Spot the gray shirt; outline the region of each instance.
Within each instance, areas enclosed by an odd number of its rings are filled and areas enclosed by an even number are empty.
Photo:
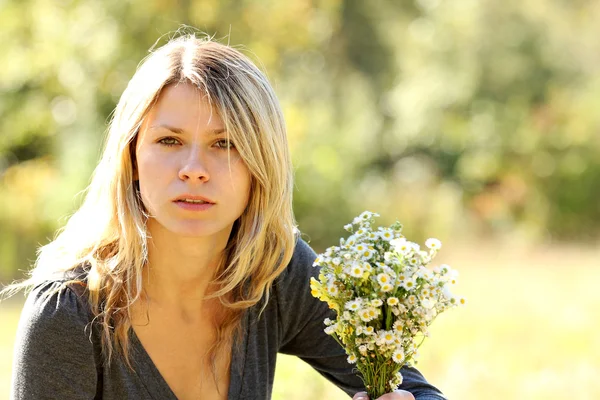
[[[89,329],[93,317],[86,299],[77,288],[64,283],[73,277],[71,272],[37,286],[29,295],[21,315],[15,347],[11,399],[172,399],[176,397],[131,329],[131,358],[135,373],[118,357],[114,357],[110,365],[105,365],[101,358],[99,336],[96,329]],[[273,385],[277,353],[296,355],[309,364],[322,375],[351,396],[364,389],[362,381],[347,361],[345,352],[334,339],[324,333],[324,318],[333,317],[327,305],[310,295],[309,278],[318,274],[318,269],[311,267],[316,255],[304,241],[299,240],[289,265],[273,284],[270,298],[263,313],[259,317],[260,303],[246,312],[243,319],[241,344],[233,346],[228,399],[270,399]],[[400,388],[412,392],[417,400],[445,399],[441,393],[426,381],[415,368],[403,368],[404,381]]]

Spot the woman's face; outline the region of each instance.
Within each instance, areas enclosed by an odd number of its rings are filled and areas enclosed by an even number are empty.
[[[226,241],[229,236],[233,224],[245,210],[249,198],[251,175],[232,142],[228,142],[222,120],[193,85],[182,83],[164,88],[158,100],[143,123],[136,144],[136,173],[143,203],[150,216],[148,227],[151,233],[155,228],[164,229],[181,236],[211,236],[216,235]]]

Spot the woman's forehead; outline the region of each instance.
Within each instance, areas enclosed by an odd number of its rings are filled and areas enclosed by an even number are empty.
[[[199,130],[207,130],[214,131],[224,129],[224,124],[217,111],[212,107],[208,97],[196,87],[188,83],[180,83],[167,86],[163,89],[156,102],[151,108],[144,122],[144,127],[166,126],[182,131],[193,132]]]

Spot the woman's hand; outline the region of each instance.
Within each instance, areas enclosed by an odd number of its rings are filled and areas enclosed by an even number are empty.
[[[392,393],[386,394],[375,400],[415,400],[414,396],[409,392],[402,390],[397,390]],[[370,400],[366,392],[360,392],[354,395],[353,400]]]

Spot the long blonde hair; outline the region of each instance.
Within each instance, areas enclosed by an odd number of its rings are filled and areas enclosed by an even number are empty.
[[[141,124],[163,89],[168,85],[180,82],[192,84],[206,94],[212,106],[222,119],[226,129],[251,173],[251,192],[247,208],[236,222],[225,250],[225,255],[213,282],[218,289],[214,294],[229,312],[218,334],[218,343],[225,343],[222,339],[239,327],[243,310],[255,305],[263,298],[268,301],[270,285],[284,269],[291,258],[295,242],[295,225],[292,208],[293,177],[283,115],[273,90],[264,74],[244,55],[231,47],[189,34],[171,40],[165,45],[151,52],[141,64],[122,95],[111,121],[104,150],[82,205],[71,217],[54,241],[42,247],[30,278],[16,286],[29,287],[48,280],[49,275],[61,271],[75,270],[83,265],[87,270],[87,293],[92,310],[100,327],[103,354],[109,363],[114,353],[124,356],[128,364],[128,333],[131,326],[129,308],[142,294],[142,271],[147,261],[147,217],[134,182],[133,168],[135,143]]]

